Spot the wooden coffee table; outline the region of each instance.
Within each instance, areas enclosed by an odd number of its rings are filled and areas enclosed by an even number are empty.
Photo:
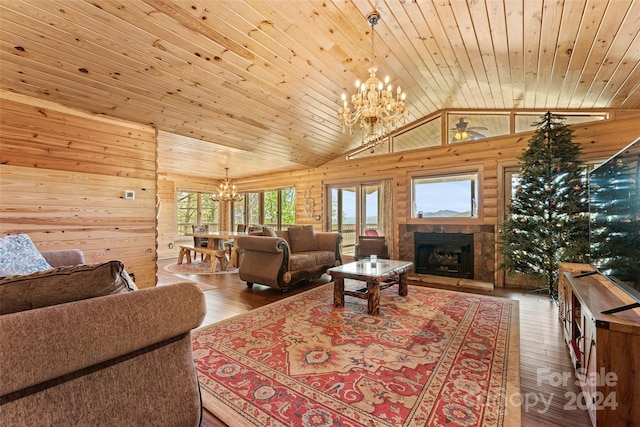
[[[407,261],[379,259],[375,262],[366,259],[331,268],[326,272],[331,276],[334,283],[334,306],[343,308],[345,295],[368,300],[368,313],[371,315],[378,315],[380,302],[380,290],[398,284],[399,288],[399,295],[404,296],[408,295],[407,276],[408,271],[413,267],[413,263]],[[366,282],[366,288],[353,291],[344,289],[344,281],[345,278]]]

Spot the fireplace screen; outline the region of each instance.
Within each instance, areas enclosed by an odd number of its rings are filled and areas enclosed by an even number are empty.
[[[415,233],[414,237],[415,241],[415,263],[416,273],[473,279],[473,234],[453,233]]]

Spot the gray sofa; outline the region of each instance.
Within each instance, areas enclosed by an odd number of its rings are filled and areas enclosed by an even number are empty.
[[[200,325],[206,313],[205,299],[201,290],[192,282],[138,290],[118,260],[96,265],[75,264],[83,259],[81,251],[56,251],[42,254],[53,269],[0,278],[0,422],[1,426],[124,426],[199,426],[201,419],[202,409],[191,346],[190,331]]]
[[[340,246],[342,238],[340,233],[330,232],[315,232],[312,226],[294,226],[285,231],[267,232],[262,235],[254,235],[239,237],[235,242],[242,260],[239,269],[239,279],[246,281],[248,287],[252,287],[254,283],[266,285],[279,290],[284,293],[292,286],[298,283],[319,278],[330,268],[342,264]]]

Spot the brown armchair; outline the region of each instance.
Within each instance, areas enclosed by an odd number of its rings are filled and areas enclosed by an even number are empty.
[[[372,255],[376,255],[380,258],[385,259],[389,258],[388,250],[384,236],[359,236],[359,243],[355,245],[355,251],[354,260],[356,261],[360,259],[367,258]]]

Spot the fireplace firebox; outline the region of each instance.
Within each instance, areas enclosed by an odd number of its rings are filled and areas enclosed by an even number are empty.
[[[414,232],[415,250],[415,269],[416,273],[462,278],[473,279],[474,272],[473,259],[473,234],[455,233],[430,233]]]

